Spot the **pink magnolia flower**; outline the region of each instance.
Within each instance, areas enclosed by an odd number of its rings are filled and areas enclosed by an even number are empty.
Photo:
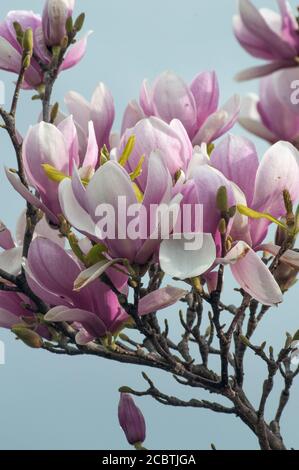
[[[44,7],[42,19],[42,23],[45,42],[48,47],[60,45],[61,41],[67,33],[66,30],[66,22],[68,18],[72,16],[75,5],[75,0],[47,0]]]
[[[210,159],[203,155],[195,155],[195,162],[191,162],[187,175],[188,180],[183,183],[179,181],[181,191],[188,202],[203,203],[204,225],[204,231],[208,230],[214,237],[215,242],[218,247],[218,256],[217,263],[230,265],[233,275],[241,287],[256,299],[266,305],[273,305],[282,301],[282,295],[279,286],[256,252],[265,249],[270,252],[277,253],[277,247],[271,245],[261,246],[267,235],[270,222],[266,219],[249,219],[241,214],[237,213],[228,229],[228,233],[232,237],[233,243],[232,248],[224,259],[220,258],[218,224],[220,220],[220,215],[216,207],[216,195],[220,186],[226,186],[229,205],[246,205],[259,212],[268,213],[278,219],[286,214],[283,196],[283,190],[288,190],[294,203],[299,197],[299,153],[289,142],[279,142],[272,146],[266,153],[259,164],[254,145],[246,139],[229,135],[213,151]],[[196,252],[187,252],[182,249],[181,241],[172,241],[166,240],[161,243],[160,258],[163,269],[174,277],[186,278],[197,275],[197,257]],[[295,267],[299,265],[299,259],[291,252],[287,252],[283,261]],[[215,284],[212,276],[208,281]]]
[[[7,170],[6,173],[9,180],[15,189],[28,201],[45,212],[47,216],[54,224],[57,223],[57,216],[62,213],[59,202],[58,195],[58,183],[50,179],[42,165],[49,165],[63,176],[71,176],[73,171],[74,165],[80,167],[81,177],[88,177],[92,174],[98,163],[98,148],[92,122],[89,123],[89,132],[87,149],[83,159],[79,152],[79,147],[77,131],[73,121],[72,115],[60,122],[57,127],[52,124],[42,122],[30,128],[24,140],[23,147],[23,156],[24,166],[29,182],[38,192],[40,198],[34,195],[25,188],[20,181],[16,173]]]
[[[76,337],[77,344],[85,344],[96,338],[105,337],[108,333],[115,334],[128,322],[129,317],[119,303],[116,294],[105,284],[96,278],[81,290],[74,290],[74,283],[82,271],[83,267],[72,255],[56,244],[47,239],[38,237],[31,244],[25,269],[28,284],[36,295],[53,308],[46,315],[44,319],[51,323],[60,322],[67,322],[74,323],[78,333]],[[146,315],[156,310],[165,308],[173,304],[185,295],[186,291],[170,287],[166,287],[147,295],[139,302],[139,315]],[[127,277],[112,268],[106,272],[117,291],[126,293]]]
[[[145,441],[146,435],[146,427],[145,420],[141,411],[136,405],[133,399],[130,395],[125,393],[121,393],[118,409],[118,416],[120,425],[122,428],[128,441],[132,445],[141,444]]]
[[[123,135],[116,151],[116,159],[119,160],[131,136],[135,136],[135,143],[126,166],[128,172],[133,172],[138,165],[142,157],[145,157],[142,167],[142,173],[137,179],[138,184],[143,192],[146,188],[148,175],[149,158],[152,152],[159,151],[172,178],[180,170],[185,170],[192,156],[193,152],[192,144],[181,122],[175,119],[168,124],[159,118],[155,117],[142,119],[133,127],[126,130]]]
[[[110,149],[110,135],[115,116],[114,100],[111,93],[104,83],[100,82],[92,95],[91,102],[89,102],[83,97],[74,91],[70,91],[64,99],[69,111],[73,116],[77,129],[79,139],[80,149],[85,150],[88,133],[88,126],[90,121],[92,121],[94,126],[97,143],[100,150],[101,150],[105,144],[107,148]]]
[[[51,54],[45,42],[41,16],[30,11],[11,11],[0,25],[0,69],[19,74],[22,60],[22,49],[16,37],[16,33],[14,27],[14,22],[18,22],[24,30],[31,28],[33,32],[34,52],[34,57],[32,57],[30,65],[25,74],[25,80],[23,87],[29,89],[34,89],[43,83],[44,78],[44,74],[38,62],[48,65],[51,60]],[[73,45],[67,53],[60,69],[60,71],[66,70],[76,65],[83,57],[86,50],[88,34]]]
[[[240,107],[240,101],[237,95],[233,96],[222,108],[218,109],[219,99],[219,90],[218,81],[215,72],[205,72],[198,74],[189,86],[179,77],[171,72],[164,72],[155,81],[152,88],[146,79],[143,83],[140,94],[140,105],[135,101],[130,102],[124,114],[122,126],[122,134],[129,128],[134,126],[137,122],[146,117],[156,116],[170,124],[173,119],[177,119],[181,121],[194,145],[204,143],[209,143],[221,136],[231,129],[236,122]]]
[[[239,15],[235,16],[233,21],[235,34],[242,47],[253,56],[259,58],[264,59],[269,63],[248,69],[240,73],[237,77],[240,80],[250,79],[270,74],[277,70],[297,65],[297,58],[299,54],[299,38],[298,34],[299,30],[295,15],[292,12],[289,3],[285,0],[277,0],[280,12],[280,14],[265,8],[258,10],[250,0],[239,0]]]
[[[24,327],[30,323],[33,327],[33,322],[36,321],[36,324],[34,328],[37,333],[46,339],[50,339],[51,336],[49,332],[47,327],[38,323],[31,309],[35,308],[31,301],[28,297],[22,294],[11,292],[0,292],[0,328],[12,329],[15,325],[24,325]]]
[[[259,95],[251,94],[245,97],[243,103],[239,119],[239,123],[248,131],[272,143],[282,140],[290,141],[297,144],[299,138],[299,121],[298,104],[292,104],[291,99],[292,88],[287,77],[283,84],[280,78],[279,83],[285,87],[279,87],[277,73],[270,76],[263,78],[260,83],[260,91]],[[289,104],[282,100],[282,96],[284,92],[288,92],[289,98]],[[286,70],[279,73],[285,75]]]
[[[0,253],[0,268],[7,273],[14,275],[19,275],[21,271],[22,261],[23,244],[26,227],[26,211],[24,211],[18,219],[17,223],[15,236],[13,236],[10,230],[6,227],[4,223],[0,221],[0,247],[2,250]],[[64,240],[60,238],[58,232],[50,227],[44,216],[37,224],[33,237],[42,236],[49,238],[55,243],[63,247],[64,245]]]
[[[82,186],[78,175],[74,174],[72,181],[66,179],[60,184],[59,191],[60,203],[65,216],[71,225],[95,241],[103,241],[107,247],[109,256],[113,259],[126,259],[130,262],[143,265],[150,261],[156,253],[161,242],[161,219],[155,217],[162,208],[163,212],[162,220],[167,219],[168,215],[176,208],[181,198],[179,194],[173,198],[172,180],[161,153],[151,153],[148,163],[147,180],[144,193],[137,189],[136,183],[131,181],[130,176],[122,166],[114,161],[107,162],[97,170],[86,189]],[[205,250],[200,250],[204,259],[202,264],[198,264],[197,268],[207,270],[213,263],[216,255],[214,242],[209,234],[205,238],[206,243]],[[83,273],[77,284],[82,287],[89,280],[100,275],[109,264],[107,261],[106,266],[102,262]],[[106,210],[113,208],[113,214],[99,226],[100,215],[97,209]],[[172,233],[175,220],[167,226],[165,237]],[[106,229],[105,225],[112,221],[113,233],[104,233]],[[133,237],[129,232],[130,226],[138,228]]]
[[[283,191],[287,189],[294,204],[299,199],[299,152],[288,142],[278,142],[268,149],[259,164],[254,145],[246,139],[234,136],[227,136],[214,151],[211,156],[211,164],[229,178],[235,185],[235,192],[238,205],[247,205],[258,212],[270,214],[277,219],[285,216],[286,212],[283,196]],[[268,233],[270,222],[266,218],[258,219],[249,219],[237,213],[230,231],[230,234],[235,243],[225,259],[219,262],[232,264],[231,268],[235,277],[244,290],[266,305],[278,303],[282,300],[281,292],[276,281],[257,255],[255,251],[264,250],[274,254],[278,254],[279,248],[272,244],[262,245]],[[299,266],[299,259],[291,250],[284,255],[283,261],[293,267]]]

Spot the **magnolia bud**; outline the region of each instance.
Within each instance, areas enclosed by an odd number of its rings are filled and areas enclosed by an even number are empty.
[[[24,53],[30,56],[32,56],[33,50],[33,32],[31,28],[30,28],[26,30],[23,36],[23,47]]]
[[[288,237],[288,233],[287,230],[280,226],[277,226],[277,228],[275,236],[275,244],[279,246],[283,246]],[[286,218],[281,218],[280,221],[284,224],[286,224]]]
[[[24,33],[21,25],[16,20],[13,24],[16,34],[16,35],[17,40],[22,47],[23,44],[23,39]]]
[[[12,328],[12,332],[29,347],[37,349],[41,348],[43,344],[43,342],[40,336],[34,331],[25,327],[19,326],[19,325]]]
[[[118,414],[119,422],[125,434],[128,441],[131,445],[138,445],[144,442],[146,435],[146,427],[144,418],[142,413],[139,408],[135,405],[134,401],[130,395],[126,393],[121,393],[120,401],[118,408]]]
[[[290,266],[282,262],[280,262],[275,272],[274,276],[280,288],[283,293],[289,290],[297,281],[298,271],[293,268]]]
[[[66,24],[68,18],[72,16],[75,4],[75,0],[47,0],[44,8],[42,21],[43,29],[46,45],[50,47],[57,45],[60,45],[63,38],[67,35]]]
[[[85,13],[81,13],[76,20],[74,24],[74,27],[75,31],[80,32],[83,27],[85,20]]]

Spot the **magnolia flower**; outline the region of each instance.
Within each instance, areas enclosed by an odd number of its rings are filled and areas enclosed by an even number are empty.
[[[171,234],[176,223],[176,215],[172,220],[169,216],[178,205],[181,199],[181,194],[172,198],[172,181],[168,170],[160,153],[152,153],[149,157],[146,188],[143,194],[125,170],[119,163],[112,161],[106,163],[98,169],[85,189],[75,172],[72,181],[66,178],[59,186],[59,196],[61,207],[66,218],[71,225],[94,241],[104,241],[112,261],[106,260],[88,269],[78,280],[76,285],[80,288],[92,279],[98,276],[116,260],[125,259],[132,263],[143,265],[150,261],[157,253],[162,237],[167,238]],[[206,234],[200,254],[197,258],[197,269],[205,271],[211,266],[215,259],[216,253],[214,242],[210,235]],[[163,220],[170,220],[169,224],[164,227],[161,235],[161,225]],[[108,211],[108,216],[103,218],[102,211]],[[162,217],[156,216],[161,209]]]
[[[149,158],[152,152],[159,151],[162,157],[164,162],[172,177],[180,170],[185,170],[192,156],[193,152],[192,144],[181,122],[177,120],[172,120],[170,124],[167,124],[159,118],[153,117],[143,119],[130,129],[126,130],[123,135],[116,151],[116,158],[119,160],[124,151],[129,140],[133,135],[135,139],[134,146],[127,161],[126,166],[128,172],[133,172],[140,162],[143,156],[142,171],[136,180],[142,191],[146,189],[148,174]]]
[[[140,106],[136,101],[132,101],[128,106],[125,112],[122,125],[122,134],[129,128],[134,126],[138,121],[145,117],[155,116],[160,118],[168,124],[174,119],[180,120],[194,145],[204,143],[209,143],[221,136],[233,127],[236,122],[240,107],[240,101],[237,95],[233,96],[222,108],[218,109],[219,97],[219,90],[218,81],[215,72],[205,72],[198,74],[189,87],[180,77],[171,72],[164,72],[155,81],[151,88],[147,80],[143,82],[140,95]]]
[[[42,19],[42,23],[45,42],[48,47],[60,45],[61,42],[66,34],[66,22],[69,17],[71,17],[75,6],[75,0],[47,0],[44,7]]]
[[[235,243],[232,249],[221,262],[225,264],[233,263],[232,268],[233,274],[245,291],[266,305],[280,302],[282,298],[280,290],[273,277],[257,255],[256,251],[264,250],[275,255],[279,252],[280,247],[272,244],[261,245],[266,238],[271,220],[279,219],[285,215],[286,211],[283,195],[283,191],[287,189],[294,204],[299,199],[299,153],[289,142],[279,142],[270,147],[263,157],[259,165],[254,145],[246,139],[234,136],[228,136],[211,154],[211,164],[229,178],[235,185],[237,204],[247,206],[266,217],[258,218],[249,218],[237,213],[229,233]],[[289,249],[280,260],[293,268],[299,267],[299,257]]]
[[[203,204],[203,231],[212,233],[218,249],[216,263],[230,266],[233,274],[239,285],[254,298],[267,306],[282,302],[281,291],[273,276],[257,254],[257,250],[264,250],[276,255],[280,248],[271,244],[261,245],[266,238],[271,220],[278,219],[286,213],[283,196],[283,190],[288,189],[292,201],[297,201],[299,197],[299,153],[289,142],[278,142],[268,150],[259,164],[254,145],[246,139],[229,135],[213,151],[210,158],[201,154],[195,154],[187,172],[187,182],[178,181],[179,189],[184,196],[183,202],[199,203]],[[183,250],[181,241],[163,240],[160,250],[160,258],[163,270],[175,277],[185,278],[198,275],[196,253]],[[219,233],[218,226],[221,216],[216,206],[216,197],[218,189],[223,186],[227,189],[228,205],[248,206],[259,213],[271,214],[272,218],[268,217],[252,219],[237,212],[227,229],[232,241],[232,247],[223,260],[220,255]],[[293,268],[299,267],[299,256],[289,250],[281,260]],[[215,284],[213,277],[210,281]]]
[[[58,196],[58,182],[62,179],[72,175],[74,165],[80,167],[80,171],[82,178],[88,178],[92,174],[98,163],[98,147],[96,142],[94,130],[92,122],[89,123],[89,133],[87,149],[84,158],[80,158],[77,131],[71,115],[61,122],[57,127],[52,124],[42,122],[30,128],[24,140],[23,147],[23,156],[24,166],[29,182],[39,193],[40,199],[27,190],[20,181],[17,174],[7,170],[6,173],[9,180],[13,186],[25,199],[44,211],[49,219],[55,224],[58,222],[58,215],[62,212],[60,206]]]
[[[0,254],[0,269],[12,275],[17,275],[21,273],[22,260],[23,244],[26,227],[26,211],[24,210],[18,219],[16,229],[15,238],[9,229],[0,220],[0,247],[3,251]],[[57,231],[51,228],[44,217],[37,223],[33,237],[42,236],[46,237],[55,243],[64,246],[64,240],[60,238]]]
[[[15,326],[22,329],[22,327],[32,329],[41,336],[46,339],[50,339],[51,336],[47,327],[39,323],[32,311],[34,306],[31,300],[25,295],[13,292],[0,292],[0,328],[12,329]]]
[[[33,292],[46,303],[54,307],[45,315],[45,320],[51,323],[60,322],[66,322],[75,323],[75,327],[78,331],[76,338],[77,344],[85,344],[96,338],[106,337],[108,333],[115,334],[124,327],[130,318],[121,306],[115,293],[105,284],[96,278],[81,290],[74,290],[74,283],[84,268],[82,264],[60,246],[47,239],[38,237],[32,243],[29,250],[28,257],[25,267],[27,281]],[[181,298],[186,295],[186,291],[168,286],[147,295],[139,302],[139,315],[146,315],[174,304]],[[112,268],[106,272],[111,281],[119,292],[126,293],[127,276]]]
[[[80,147],[84,152],[86,149],[86,143],[88,135],[88,126],[90,121],[93,121],[94,128],[98,146],[100,150],[105,146],[110,150],[110,135],[115,116],[114,101],[111,93],[104,83],[100,82],[94,92],[90,103],[83,97],[74,91],[70,91],[65,97],[65,102],[69,111],[73,116],[77,129]]]
[[[145,441],[146,435],[146,426],[144,418],[142,413],[135,403],[133,399],[130,395],[125,393],[121,393],[118,409],[118,416],[120,425],[122,428],[128,441],[132,445],[141,445]]]
[[[292,12],[289,3],[285,0],[277,0],[280,12],[280,14],[265,8],[258,10],[250,0],[239,0],[239,15],[236,15],[233,20],[235,35],[242,47],[253,56],[268,61],[266,65],[257,66],[246,70],[240,73],[237,77],[240,80],[250,79],[267,75],[272,73],[277,70],[297,65],[297,58],[299,54],[299,38],[298,34],[299,30],[295,15]]]
[[[30,11],[10,11],[4,21],[0,25],[0,69],[19,74],[22,62],[22,48],[17,39],[14,24],[15,22],[19,23],[23,30],[31,28],[33,32],[33,39],[34,53],[30,65],[25,74],[25,80],[23,84],[23,88],[30,89],[34,89],[43,84],[44,78],[44,74],[39,64],[39,61],[47,66],[51,61],[51,55],[46,45],[42,25],[42,20],[40,16]],[[60,71],[66,70],[76,65],[84,56],[87,44],[88,33],[85,37],[74,44],[67,53],[61,66]]]
[[[273,75],[263,78],[260,83],[260,89],[259,98],[256,94],[251,94],[245,97],[240,113],[239,122],[246,130],[273,143],[280,140],[286,140],[296,143],[299,139],[299,114],[296,110],[296,105],[292,105],[291,100],[291,87],[287,79],[283,88],[277,87],[277,73]],[[286,86],[289,94],[289,106],[281,100],[282,93]]]

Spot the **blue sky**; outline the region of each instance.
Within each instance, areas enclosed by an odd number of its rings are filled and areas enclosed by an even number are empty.
[[[77,0],[77,12],[85,11],[87,15],[86,28],[95,31],[89,40],[87,55],[80,65],[60,76],[55,91],[55,99],[63,103],[63,95],[72,88],[89,98],[99,81],[105,82],[113,92],[117,113],[115,131],[119,127],[122,114],[128,101],[137,96],[143,78],[153,79],[157,74],[167,69],[173,70],[189,82],[199,71],[215,69],[219,77],[222,103],[236,92],[241,94],[257,90],[257,83],[236,84],[232,78],[236,72],[255,63],[239,46],[232,33],[231,20],[236,8],[236,0],[162,0],[142,0],[110,1]],[[139,368],[126,366],[90,357],[66,358],[28,349],[5,331],[0,330],[0,339],[6,344],[6,366],[0,366],[0,449],[109,449],[128,448],[117,422],[118,386],[127,385],[141,389],[145,386]],[[236,449],[257,448],[256,440],[235,417],[215,415],[203,410],[166,408],[147,398],[138,401],[145,414],[148,427],[147,447],[158,449],[209,449],[212,442],[220,449]],[[265,339],[277,348],[283,345],[285,331],[295,332],[299,326],[296,289],[286,296],[285,305],[270,312],[256,338],[257,345]],[[11,190],[1,170],[0,177],[0,218],[13,228],[18,214],[24,205],[20,197]],[[249,396],[256,404],[267,371],[257,358],[248,354],[246,383]],[[293,388],[293,395],[282,425],[289,447],[298,447],[297,400],[299,390],[298,385]],[[18,113],[18,127],[23,132],[36,121],[39,111],[38,102],[32,102],[30,92],[25,92],[22,96]],[[161,390],[183,397],[207,398],[200,390],[188,390],[178,386],[162,372],[148,371]],[[4,131],[1,132],[0,148],[1,166],[15,166],[14,156]],[[29,9],[40,11],[42,4],[41,0],[10,0],[10,9]],[[0,78],[6,84],[7,102],[11,94],[13,77],[0,71]],[[161,320],[166,316],[178,318],[177,308],[161,313]],[[274,0],[257,0],[255,5],[271,7],[275,4]],[[5,18],[8,2],[0,2],[0,17]],[[264,151],[266,144],[253,138],[260,152]],[[178,332],[178,323],[174,320],[174,335]],[[245,135],[244,131],[236,127],[234,131]],[[272,397],[277,400],[277,389]],[[228,286],[233,288],[228,277]]]

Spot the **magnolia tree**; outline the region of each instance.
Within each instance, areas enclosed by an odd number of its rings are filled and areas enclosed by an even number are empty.
[[[41,17],[29,11],[10,11],[0,27],[0,68],[18,75],[10,108],[0,110],[4,130],[8,133],[16,158],[16,169],[4,169],[12,188],[26,200],[26,211],[20,216],[15,236],[1,222],[0,241],[0,326],[8,329],[28,346],[61,355],[87,355],[164,371],[182,386],[192,388],[195,397],[187,402],[162,390],[144,372],[145,390],[137,391],[126,386],[120,389],[119,420],[130,444],[141,450],[145,437],[145,421],[131,396],[149,396],[163,405],[210,409],[214,413],[235,415],[256,435],[261,449],[270,450],[285,449],[280,423],[295,378],[299,372],[299,333],[292,332],[281,338],[281,351],[275,351],[265,343],[255,344],[254,333],[271,308],[283,302],[283,294],[294,286],[299,268],[299,253],[294,247],[299,227],[299,212],[296,208],[299,196],[299,117],[298,94],[299,32],[298,21],[285,0],[278,0],[279,12],[256,8],[249,0],[239,0],[239,13],[234,19],[235,36],[246,51],[268,63],[241,73],[239,79],[261,77],[260,96],[250,95],[241,102],[236,95],[220,108],[218,82],[215,72],[200,72],[189,85],[173,73],[164,72],[152,84],[143,81],[138,100],[129,103],[124,113],[120,135],[112,133],[115,113],[112,94],[101,82],[89,101],[72,90],[65,97],[67,115],[51,99],[52,91],[59,74],[77,64],[85,53],[88,35],[77,39],[84,23],[84,14],[73,16],[74,0],[47,0]],[[266,373],[258,406],[250,402],[244,384],[244,356],[254,355],[266,365]],[[34,93],[33,99],[40,100],[42,111],[40,117],[22,137],[17,129],[17,108],[20,92]],[[246,129],[269,142],[269,148],[259,160],[253,142],[228,132],[238,120]],[[225,305],[222,297],[227,271],[234,277],[239,298],[238,305]],[[267,401],[279,376],[283,379],[284,385],[271,421],[264,418]],[[173,304],[180,321],[182,337],[178,343],[172,336],[175,313],[164,320],[159,311]],[[201,389],[216,397],[210,401],[201,399]],[[275,241],[271,240],[270,225],[276,229]]]

